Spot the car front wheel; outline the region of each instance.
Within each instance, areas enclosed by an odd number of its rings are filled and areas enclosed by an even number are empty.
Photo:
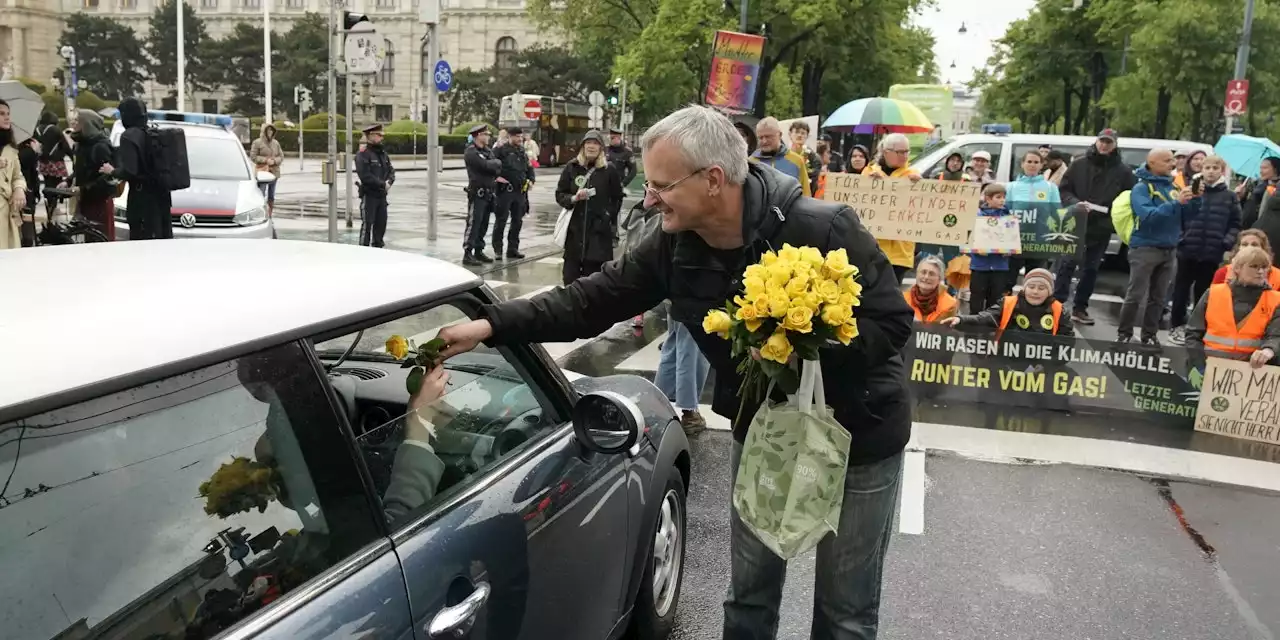
[[[686,499],[684,483],[678,470],[672,469],[659,509],[644,574],[633,612],[632,637],[638,640],[661,640],[667,638],[673,628],[683,573],[685,555]]]

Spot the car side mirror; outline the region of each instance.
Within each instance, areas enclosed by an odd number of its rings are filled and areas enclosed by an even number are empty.
[[[275,175],[270,172],[264,171],[256,171],[256,179],[259,184],[265,184],[273,182],[277,179]]]
[[[637,444],[644,421],[640,408],[631,400],[620,394],[610,391],[594,391],[581,396],[572,411],[574,432],[580,442],[589,450],[606,454],[615,454],[629,451]]]

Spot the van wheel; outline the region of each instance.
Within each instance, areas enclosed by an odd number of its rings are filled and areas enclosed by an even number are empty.
[[[685,488],[679,471],[673,468],[662,498],[656,521],[642,580],[632,614],[631,637],[637,640],[662,640],[668,637],[674,625],[682,580],[685,556],[686,510]]]

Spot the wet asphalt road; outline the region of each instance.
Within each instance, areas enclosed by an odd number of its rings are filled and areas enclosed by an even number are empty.
[[[982,461],[931,450],[925,462],[922,535],[894,533],[885,567],[881,638],[912,640],[924,638],[991,640],[1154,638],[1272,640],[1280,636],[1280,495],[1244,489],[1151,479],[1124,472],[1071,466]],[[703,640],[720,637],[723,594],[728,581],[729,433],[709,430],[692,441],[695,458],[689,498],[686,567],[674,639]],[[1250,445],[1222,436],[1176,431],[1157,425],[995,406],[922,406],[917,407],[917,420],[985,428],[1143,443],[1273,461],[1280,460],[1276,446]],[[641,329],[622,322],[599,336],[571,343],[544,345],[562,367],[588,375],[605,375],[620,370],[652,377],[666,322],[660,309],[648,314]],[[547,191],[539,191],[526,240],[527,260],[476,268],[500,296],[514,299],[559,283],[558,251],[547,242],[556,211]],[[461,207],[457,201],[442,202],[441,242],[434,248],[421,240],[422,209],[411,202],[396,204],[394,195],[389,246],[455,260],[458,252],[449,248],[461,235]],[[792,562],[784,594],[779,639],[807,639],[812,604],[813,554]],[[1113,338],[1125,274],[1104,273],[1091,309],[1099,324],[1077,329],[1087,339]],[[281,224],[282,235],[323,238],[323,222],[303,215],[292,230]],[[416,176],[404,178],[403,198],[425,194]]]

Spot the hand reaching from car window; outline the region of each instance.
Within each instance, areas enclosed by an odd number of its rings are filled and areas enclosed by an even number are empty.
[[[444,393],[450,377],[441,363],[428,371],[423,379],[422,385],[417,393],[410,396],[407,406],[407,412],[408,416],[406,438],[425,443],[429,442],[435,435],[434,404]]]

